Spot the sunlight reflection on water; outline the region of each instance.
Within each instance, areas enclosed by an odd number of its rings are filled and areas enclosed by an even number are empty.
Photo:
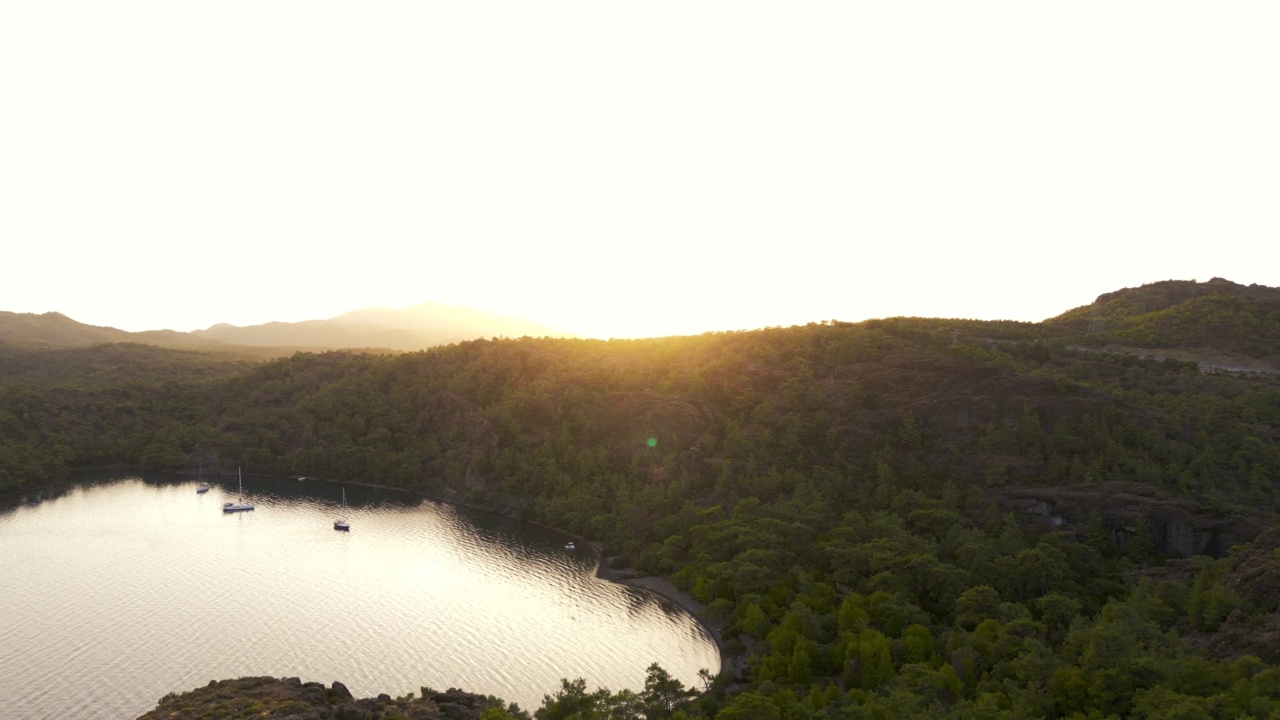
[[[423,685],[497,695],[532,709],[566,677],[586,677],[590,686],[641,688],[646,666],[656,661],[691,686],[700,668],[719,669],[715,644],[690,616],[659,597],[596,579],[594,554],[565,551],[563,535],[538,527],[386,490],[347,485],[349,534],[331,529],[341,498],[338,484],[245,477],[245,495],[256,511],[224,515],[220,505],[235,496],[235,479],[221,478],[207,494],[195,494],[196,481],[133,475],[72,486],[35,504],[15,501],[0,509],[0,608],[0,697],[15,699],[25,718],[121,718],[145,713],[167,692],[190,690],[211,680],[251,675],[294,676],[327,683],[341,679],[357,697],[415,692]]]

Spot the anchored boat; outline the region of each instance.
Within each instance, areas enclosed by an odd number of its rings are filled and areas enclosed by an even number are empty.
[[[238,467],[239,485],[239,493],[236,503],[228,502],[223,504],[222,511],[228,513],[233,512],[250,511],[254,510],[254,505],[243,502],[242,493],[242,472]]]

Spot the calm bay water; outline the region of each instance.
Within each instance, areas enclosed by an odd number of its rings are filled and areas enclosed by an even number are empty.
[[[589,686],[641,689],[646,666],[655,661],[691,686],[700,668],[719,670],[715,643],[691,617],[661,597],[594,578],[595,556],[588,551],[568,552],[559,533],[393,491],[347,485],[349,534],[331,529],[341,498],[339,486],[315,481],[245,478],[245,498],[256,505],[256,511],[224,515],[220,505],[236,497],[235,478],[218,478],[209,493],[197,495],[195,480],[121,475],[80,483],[35,504],[0,505],[0,698],[27,718],[132,718],[150,709],[166,692],[191,690],[212,680],[250,675],[291,676],[328,683],[340,679],[358,697],[454,687],[505,698],[531,710],[566,677],[586,677]]]

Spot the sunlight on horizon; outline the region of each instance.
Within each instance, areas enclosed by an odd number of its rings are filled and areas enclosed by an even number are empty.
[[[0,159],[0,234],[6,249],[0,311],[62,313],[78,321],[130,330],[202,328],[328,318],[365,307],[402,308],[428,301],[523,317],[588,337],[654,336],[905,315],[1036,321],[1088,303],[1101,293],[1168,279],[1210,279],[1280,286],[1280,265],[1266,261],[1280,232],[1280,94],[1262,91],[1280,81],[1280,5],[1213,6],[1184,2],[1039,6],[1016,2],[805,5],[659,2],[636,6],[567,2],[449,6],[223,2],[200,6],[60,0],[26,4],[0,24]]]
[[[309,311],[305,306],[282,302],[292,308],[292,313],[249,312],[239,317],[197,322],[178,320],[158,324],[141,315],[136,321],[121,321],[109,312],[73,315],[59,309],[18,309],[0,308],[0,311],[41,313],[59,312],[78,322],[136,332],[155,330],[194,331],[224,323],[243,327],[277,322],[292,323],[330,319],[358,309],[408,310],[421,302],[540,323],[550,328],[550,334],[595,339],[635,339],[745,331],[832,321],[849,322],[904,316],[1038,322],[1092,302],[1095,296],[1081,297],[1064,305],[1050,307],[1043,298],[1029,304],[1012,292],[998,291],[936,305],[889,292],[885,297],[865,297],[859,305],[865,311],[852,314],[805,312],[804,308],[775,307],[746,303],[739,307],[702,307],[694,300],[643,298],[621,309],[614,305],[585,303],[583,308],[521,302],[517,299],[504,306],[493,298],[482,298],[476,303],[422,301],[399,305],[388,304],[341,308],[331,302],[325,310]],[[1106,292],[1170,279],[1208,281],[1209,277],[1157,278],[1101,289]]]

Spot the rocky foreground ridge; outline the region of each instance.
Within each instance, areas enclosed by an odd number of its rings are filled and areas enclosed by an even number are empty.
[[[213,681],[204,687],[180,694],[172,693],[162,698],[155,709],[141,716],[138,720],[195,720],[240,717],[268,717],[283,720],[477,720],[493,707],[490,718],[510,718],[500,700],[455,689],[439,692],[424,687],[421,697],[392,698],[384,693],[374,698],[355,699],[342,683],[335,681],[330,688],[319,682],[301,682],[299,678],[246,677],[232,680]]]

